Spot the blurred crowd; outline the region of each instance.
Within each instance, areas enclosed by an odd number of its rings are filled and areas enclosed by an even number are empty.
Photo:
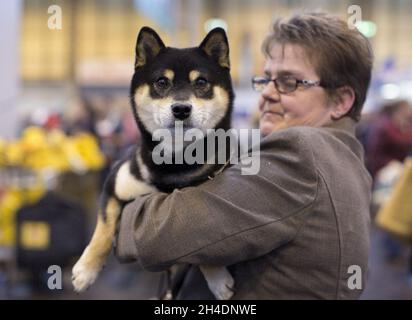
[[[12,290],[22,284],[26,284],[30,290],[47,290],[47,267],[57,263],[63,268],[65,274],[69,274],[75,258],[80,255],[95,225],[98,201],[101,188],[111,166],[132,143],[138,142],[138,133],[127,100],[118,100],[110,94],[96,94],[91,96],[79,95],[65,113],[34,109],[22,119],[20,132],[17,139],[12,140],[0,139],[0,298],[15,296]],[[68,242],[67,235],[73,237]]]
[[[385,258],[388,262],[395,261],[400,258],[406,253],[409,258],[407,274],[412,285],[412,247],[410,247],[412,236],[412,227],[410,223],[412,216],[410,209],[412,205],[412,198],[407,194],[412,186],[412,181],[409,176],[409,166],[404,165],[412,158],[412,104],[406,100],[394,100],[385,104],[375,112],[363,116],[358,128],[357,136],[365,148],[365,163],[373,179],[372,217],[375,221],[385,232],[382,238],[381,246]],[[402,231],[393,226],[398,223],[403,224]],[[393,191],[397,188],[397,192]]]
[[[375,179],[378,172],[392,161],[396,161],[403,162],[408,155],[412,155],[412,106],[407,100],[399,100],[388,103],[382,106],[377,112],[364,115],[358,129],[358,136],[364,147],[365,151],[365,159],[366,165],[372,176]]]

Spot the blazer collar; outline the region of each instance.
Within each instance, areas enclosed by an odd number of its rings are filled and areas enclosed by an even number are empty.
[[[333,121],[329,123],[324,125],[323,127],[336,129],[345,131],[354,135],[355,135],[356,126],[357,122],[351,118],[347,117],[344,117],[338,120],[331,120]]]

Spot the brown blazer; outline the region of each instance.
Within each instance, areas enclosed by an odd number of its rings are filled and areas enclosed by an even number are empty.
[[[117,257],[123,261],[136,260],[147,270],[159,271],[177,263],[229,266],[236,283],[234,299],[357,299],[365,286],[369,247],[371,180],[363,161],[363,149],[354,136],[355,122],[348,118],[344,118],[327,127],[294,127],[278,131],[263,139],[260,146],[260,172],[256,175],[242,175],[239,166],[232,166],[213,179],[198,186],[176,190],[170,194],[156,193],[143,196],[126,206],[123,212],[117,242]],[[205,282],[201,283],[199,272],[193,271],[185,281],[179,298],[212,298],[206,293]],[[362,285],[360,290],[349,286],[348,281],[353,283],[352,265],[360,267]]]

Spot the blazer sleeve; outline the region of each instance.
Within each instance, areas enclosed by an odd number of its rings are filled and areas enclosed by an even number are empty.
[[[157,192],[140,197],[126,206],[122,214],[116,246],[116,254],[119,260],[124,262],[137,260],[146,270],[159,271],[177,263],[224,266],[259,257],[285,244],[294,238],[316,199],[318,181],[311,144],[299,129],[286,129],[263,139],[260,145],[260,152],[252,152],[253,161],[260,161],[260,169],[256,175],[242,175],[241,165],[233,165],[214,178],[198,186],[178,189],[169,194]]]

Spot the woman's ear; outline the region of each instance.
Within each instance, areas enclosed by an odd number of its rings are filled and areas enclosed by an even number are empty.
[[[355,101],[355,93],[352,87],[348,86],[343,86],[336,90],[332,99],[332,107],[331,120],[337,120],[341,118],[347,114],[352,108]]]

